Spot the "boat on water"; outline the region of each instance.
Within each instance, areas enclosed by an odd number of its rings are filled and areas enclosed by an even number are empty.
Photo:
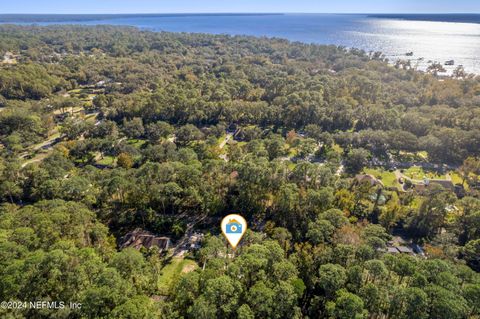
[[[455,64],[454,60],[449,60],[445,62],[444,65],[449,66],[453,66]]]
[[[414,53],[411,51],[412,52],[408,52],[404,55],[409,56],[413,56]]]

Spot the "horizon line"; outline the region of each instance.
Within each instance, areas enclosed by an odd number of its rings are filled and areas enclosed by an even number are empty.
[[[368,15],[373,14],[387,14],[410,15],[456,15],[460,14],[465,15],[480,15],[480,12],[423,12],[419,13],[411,12],[136,12],[114,13],[109,12],[97,13],[27,13],[20,13],[0,13],[0,16],[11,15],[220,15],[224,14],[235,15],[271,15],[294,14],[360,14]]]

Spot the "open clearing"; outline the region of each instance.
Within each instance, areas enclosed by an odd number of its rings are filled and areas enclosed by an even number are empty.
[[[194,270],[199,266],[193,260],[180,258],[172,258],[171,262],[162,268],[160,277],[158,283],[159,289],[163,294],[167,295],[169,290],[174,282],[182,273],[186,273]]]

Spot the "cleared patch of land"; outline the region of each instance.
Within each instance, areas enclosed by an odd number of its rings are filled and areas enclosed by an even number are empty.
[[[196,269],[198,266],[195,261],[189,259],[177,258],[172,258],[171,262],[162,268],[160,277],[158,283],[159,290],[165,295],[167,295],[172,285],[179,276],[183,273],[190,272]]]
[[[389,172],[389,171],[378,168],[365,168],[364,171],[365,174],[369,174],[382,181],[383,184],[387,187],[399,187],[400,185],[397,180],[396,176],[394,172]]]

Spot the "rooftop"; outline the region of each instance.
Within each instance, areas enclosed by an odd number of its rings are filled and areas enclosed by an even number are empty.
[[[157,236],[147,231],[138,228],[133,231],[127,234],[122,238],[120,246],[123,249],[129,247],[137,249],[144,247],[149,249],[155,247],[159,247],[160,251],[167,250],[170,246],[171,242],[169,237],[163,237]]]

